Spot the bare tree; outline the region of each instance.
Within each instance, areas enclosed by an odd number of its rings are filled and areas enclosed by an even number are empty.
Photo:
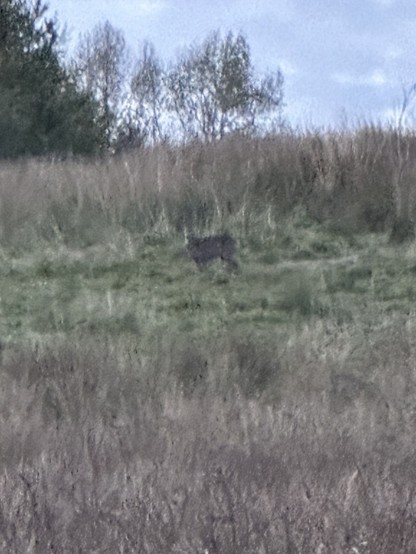
[[[280,71],[266,76],[261,80],[257,79],[251,61],[249,45],[242,33],[235,36],[230,32],[223,40],[219,32],[215,32],[200,46],[193,46],[183,55],[171,69],[166,80],[169,92],[169,108],[176,116],[180,127],[187,138],[202,138],[207,142],[221,138],[232,132],[252,132],[258,130],[260,125],[259,116],[266,113],[272,117],[280,118],[283,96],[283,78]]]
[[[103,146],[109,147],[114,137],[117,125],[117,120],[119,115],[120,103],[126,76],[128,57],[124,36],[121,30],[116,29],[107,21],[103,24],[98,24],[92,31],[85,34],[81,37],[72,64],[72,70],[75,75],[78,86],[92,95],[99,104],[100,124],[103,128],[107,143]]]
[[[149,42],[145,42],[140,56],[137,62],[136,67],[130,85],[130,94],[131,96],[128,109],[126,126],[130,141],[137,144],[148,142],[155,144],[166,139],[166,134],[163,130],[163,125],[164,111],[166,100],[165,77],[165,73],[162,62],[157,56],[153,45]]]
[[[395,212],[395,218],[392,229],[391,238],[393,241],[400,242],[415,237],[414,222],[412,216],[415,201],[412,197],[413,183],[413,179],[408,175],[411,164],[412,157],[411,152],[412,140],[407,132],[405,123],[411,109],[414,105],[416,97],[416,83],[408,88],[403,88],[403,97],[398,117],[396,129],[393,135],[395,142],[393,146],[396,161],[393,179]]]

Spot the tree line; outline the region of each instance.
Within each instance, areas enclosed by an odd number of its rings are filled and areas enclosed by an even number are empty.
[[[64,37],[55,18],[49,18],[47,5],[41,0],[31,3],[26,0],[0,0],[0,158],[14,158],[26,155],[87,155],[111,152],[168,142],[199,140],[205,142],[217,141],[232,133],[259,134],[276,130],[281,124],[283,101],[283,76],[279,69],[259,76],[253,65],[248,41],[242,33],[221,35],[218,31],[212,33],[203,41],[184,50],[174,62],[168,63],[159,58],[152,43],[144,42],[140,52],[132,54],[127,45],[122,31],[113,27],[108,21],[101,23],[80,38],[72,58],[68,60],[63,53]]]

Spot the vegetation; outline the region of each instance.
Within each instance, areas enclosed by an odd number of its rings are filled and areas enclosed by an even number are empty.
[[[394,150],[384,147],[390,135],[370,127],[347,135],[284,134],[262,139],[234,137],[217,144],[156,147],[98,162],[34,160],[0,166],[1,198],[0,239],[2,266],[0,271],[2,356],[0,430],[3,447],[2,462],[1,549],[8,552],[89,551],[108,549],[115,552],[294,552],[298,551],[407,553],[414,550],[413,462],[414,456],[414,313],[416,252],[412,239],[398,244],[390,238],[390,224],[396,219],[388,177],[395,167]],[[209,235],[227,231],[237,242],[238,273],[217,261],[200,271],[187,252],[184,234]]]
[[[14,133],[10,142],[0,133],[0,420],[0,551],[10,553],[32,552],[249,553],[293,552],[406,554],[416,551],[414,482],[415,374],[415,215],[416,139],[413,131],[369,125],[335,131],[295,131],[281,125],[282,76],[256,77],[245,37],[214,34],[185,52],[168,68],[147,43],[129,82],[121,69],[128,56],[122,34],[106,23],[83,37],[70,69],[65,69],[57,49],[56,23],[46,19],[41,1],[29,10],[24,2],[0,0],[0,67],[6,76],[0,85],[0,126]],[[68,153],[88,154],[111,151],[118,155],[64,159]],[[39,79],[39,94],[28,95],[29,78]],[[23,70],[25,63],[36,69],[36,76]]]
[[[31,7],[21,0],[0,0],[0,71],[2,76],[0,84],[0,158],[14,158],[29,154],[33,155],[56,154],[63,156],[70,154],[91,154],[97,151],[97,144],[99,140],[99,130],[94,124],[94,102],[88,95],[78,90],[61,64],[58,47],[58,33],[56,23],[45,15],[46,9],[41,0],[37,0]]]
[[[152,45],[145,42],[142,53],[136,59],[129,53],[122,31],[116,29],[107,21],[81,37],[73,59],[67,63],[62,54],[63,39],[56,21],[47,17],[47,5],[41,0],[31,3],[24,0],[0,0],[1,17],[0,28],[0,68],[2,75],[0,96],[0,160],[30,155],[86,155],[119,151],[123,149],[169,141],[178,142],[199,139],[213,141],[234,132],[250,134],[280,125],[283,94],[283,79],[281,71],[258,77],[252,64],[248,42],[243,35],[230,33],[224,38],[217,32],[212,34],[200,45],[193,45],[169,67],[158,58]]]

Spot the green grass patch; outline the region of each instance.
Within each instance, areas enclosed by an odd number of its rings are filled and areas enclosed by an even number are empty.
[[[170,335],[174,329],[191,330],[210,336],[216,332],[253,327],[264,329],[309,322],[311,318],[324,319],[342,325],[353,325],[362,315],[364,304],[371,305],[375,317],[381,320],[387,310],[405,313],[416,294],[416,286],[413,282],[416,264],[411,248],[401,253],[380,234],[378,247],[375,235],[368,235],[368,250],[364,249],[365,237],[360,234],[356,241],[361,247],[356,251],[349,248],[345,239],[314,225],[302,226],[293,225],[289,230],[290,242],[277,232],[263,242],[237,239],[237,256],[240,266],[240,272],[231,272],[223,262],[216,261],[201,271],[187,254],[182,237],[140,236],[131,239],[129,249],[100,247],[77,250],[58,248],[6,259],[0,274],[1,297],[0,306],[2,316],[0,330],[7,340],[25,340],[34,334],[48,336],[65,333],[131,335],[136,333],[143,337],[151,337],[156,330]],[[306,245],[311,255],[298,257],[301,244]],[[331,246],[333,236],[336,242]]]

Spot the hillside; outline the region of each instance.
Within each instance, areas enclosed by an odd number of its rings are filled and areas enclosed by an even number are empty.
[[[0,166],[0,326],[2,369],[0,376],[1,502],[0,549],[5,552],[311,552],[408,553],[416,550],[414,531],[414,457],[416,330],[416,250],[412,226],[413,138],[408,136],[408,155],[397,180],[397,151],[390,133],[369,129],[345,136],[284,135],[262,140],[230,139],[220,145],[156,148],[96,161],[25,160]],[[235,238],[239,270],[234,271],[218,260],[199,270],[187,252],[186,241],[190,234],[206,236],[227,231]],[[406,217],[397,211],[398,194],[406,207]]]

